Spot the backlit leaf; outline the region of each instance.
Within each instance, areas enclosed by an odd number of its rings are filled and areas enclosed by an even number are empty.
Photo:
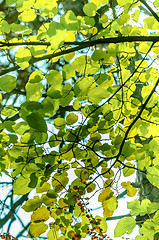
[[[35,237],[36,238],[47,230],[48,226],[43,222],[35,223],[34,222],[29,225],[29,229],[31,236]]]
[[[131,234],[133,230],[136,225],[136,222],[134,218],[130,217],[125,217],[121,219],[120,219],[117,224],[114,231],[114,236],[117,237],[121,237],[123,234],[128,233],[126,234]]]
[[[31,58],[31,54],[30,50],[22,47],[20,48],[19,48],[15,56],[15,58],[17,62],[18,65],[23,69],[27,68],[29,65],[29,63],[28,63]]]
[[[1,91],[10,92],[14,89],[15,89],[16,85],[16,77],[15,77],[11,75],[6,75],[0,78],[0,87]]]
[[[148,212],[148,207],[152,205],[151,204],[150,200],[146,199],[145,199],[141,201],[141,204],[139,200],[135,200],[131,202],[128,202],[127,205],[128,208],[131,209],[131,215],[135,216],[139,215],[143,216],[147,214]]]
[[[69,125],[73,125],[76,121],[77,123],[78,117],[78,116],[73,113],[70,113],[66,118],[66,123]]]
[[[36,17],[35,10],[34,9],[31,9],[27,10],[21,13],[18,18],[20,19],[18,20],[25,22],[34,21],[34,20]]]
[[[17,178],[19,179],[16,179],[13,185],[13,190],[14,194],[19,195],[24,195],[28,193],[33,189],[29,187],[28,187],[30,180],[29,176],[24,178],[25,177],[21,176],[19,177]]]
[[[50,40],[52,49],[56,49],[60,47],[64,42],[66,38],[67,35],[65,31],[63,30],[65,30],[64,26],[57,22],[52,21],[49,26],[48,33],[49,38]]]
[[[66,123],[66,121],[62,118],[57,118],[54,120],[54,124],[57,129],[63,129],[65,127]]]
[[[35,221],[33,222],[38,221],[45,221],[49,219],[50,213],[48,209],[44,206],[41,207],[35,210],[31,216],[31,220],[32,222]]]
[[[26,97],[28,101],[38,101],[42,96],[43,85],[40,83],[31,83],[29,81],[26,85]]]
[[[159,188],[159,180],[158,182],[159,174],[159,169],[154,166],[150,167],[148,167],[147,170],[147,176],[146,174],[148,181],[149,179],[150,183]]]
[[[129,162],[127,164],[126,162],[126,167],[124,167],[123,172],[124,177],[126,177],[132,175],[135,171],[135,166]]]
[[[102,202],[107,199],[110,195],[112,195],[113,192],[111,190],[109,186],[108,188],[101,190],[103,191],[99,194],[98,201]]]
[[[78,30],[78,26],[79,24],[76,16],[72,10],[68,10],[66,14],[61,16],[60,20],[61,24],[63,24],[67,30],[76,30],[74,31]]]
[[[88,3],[84,5],[83,9],[84,13],[88,16],[95,16],[97,8],[97,6],[93,3]]]
[[[28,199],[24,205],[21,207],[27,212],[31,212],[35,210],[41,206],[42,202],[40,198],[38,197],[40,196],[34,196],[33,199]]]
[[[14,116],[17,112],[17,109],[12,106],[14,105],[9,105],[11,106],[5,107],[6,108],[2,109],[1,114],[8,117]]]

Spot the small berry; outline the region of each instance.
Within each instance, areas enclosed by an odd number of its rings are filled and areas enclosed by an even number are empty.
[[[68,192],[71,193],[73,192],[73,189],[69,188],[71,189],[68,189]]]

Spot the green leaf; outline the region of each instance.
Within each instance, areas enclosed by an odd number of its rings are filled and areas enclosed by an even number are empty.
[[[12,106],[14,105],[9,105],[9,106],[4,108],[3,110],[2,108],[1,114],[7,117],[9,117],[13,116],[17,113],[17,109]]]
[[[17,178],[13,184],[13,193],[17,195],[24,195],[28,193],[33,189],[29,187],[28,187],[30,180],[29,176],[24,176],[26,177],[21,176]]]
[[[148,18],[144,19],[144,24],[146,29],[150,29],[157,30],[159,28],[159,24],[153,16],[149,16],[151,17],[146,17]]]
[[[10,26],[7,21],[3,20],[1,20],[0,28],[0,32],[1,31],[5,33],[9,33],[10,31]]]
[[[35,210],[41,206],[42,202],[40,198],[38,197],[40,196],[34,196],[33,199],[30,199],[26,201],[26,203],[21,207],[27,212],[31,212]]]
[[[101,49],[97,49],[99,50],[95,50],[92,55],[92,58],[94,61],[98,61],[102,59],[104,60],[108,60],[107,59],[110,55]]]
[[[50,137],[49,142],[50,147],[54,147],[59,145],[60,143],[61,145],[62,139],[62,138],[57,136],[57,135],[54,134]]]
[[[30,224],[29,227],[29,231],[32,237],[36,238],[47,230],[48,226],[43,222],[35,223],[34,222]]]
[[[43,87],[42,83],[32,83],[28,82],[26,85],[26,95],[27,101],[37,101],[42,97],[42,93]]]
[[[54,191],[56,190],[52,190],[50,189],[48,190],[46,195],[50,198],[55,198],[55,200],[58,196],[56,192]]]
[[[58,7],[57,2],[53,0],[47,1],[48,0],[43,0],[43,2],[40,1],[42,0],[37,0],[34,4],[35,8],[40,9],[41,11],[41,13],[42,17],[46,17],[53,18],[58,12]]]
[[[58,118],[54,119],[54,124],[57,129],[61,129],[65,128],[66,122],[63,118]]]
[[[62,46],[62,45],[64,42],[66,38],[67,34],[65,30],[64,26],[57,22],[52,21],[49,25],[49,28],[47,33],[48,33],[49,40],[51,44],[51,48],[53,49],[57,49]]]
[[[27,131],[30,129],[30,128],[27,122],[18,122],[20,123],[16,123],[13,127],[14,131],[20,135],[22,135]]]
[[[43,132],[35,132],[35,141],[39,144],[44,144],[47,140],[48,136],[47,133]]]
[[[143,216],[147,214],[148,212],[148,208],[150,208],[151,204],[150,200],[146,199],[145,199],[141,201],[141,204],[139,200],[135,200],[131,202],[128,202],[127,205],[128,208],[131,209],[131,215],[136,216],[138,215]]]
[[[74,92],[72,91],[70,91],[70,92],[61,98],[60,99],[60,103],[62,107],[64,107],[68,106],[71,101],[72,101],[74,96]]]
[[[136,225],[136,222],[134,218],[130,217],[123,217],[123,218],[119,220],[115,228],[114,233],[114,237],[121,237],[123,234],[128,233],[126,234],[131,234]]]
[[[150,214],[156,212],[159,208],[159,203],[154,202],[150,203],[150,204],[147,209],[148,214]]]
[[[73,107],[75,110],[79,110],[79,109],[81,106],[79,100],[75,99],[73,103]]]
[[[41,116],[40,114],[36,113],[32,113],[26,117],[26,120],[29,125],[29,126],[38,131],[46,133],[47,131],[47,126],[45,121]]]
[[[153,222],[157,225],[159,225],[159,211],[157,211],[154,216],[153,218]]]
[[[54,189],[57,193],[62,191],[67,184],[68,183],[68,179],[67,174],[68,176],[67,172],[62,172],[64,173],[58,173],[54,174],[53,178],[52,179],[52,185]]]
[[[83,10],[86,15],[92,17],[90,16],[95,16],[96,15],[97,7],[94,3],[88,3],[84,5]]]
[[[142,223],[142,226],[139,231],[143,236],[151,240],[154,240],[155,231],[154,226],[155,228],[155,224],[154,223],[150,221],[146,221],[146,223],[145,221],[143,225]]]
[[[159,169],[157,167],[153,166],[152,167],[148,167],[147,170],[147,175],[146,173],[147,178],[151,184],[159,188],[159,180],[158,182],[159,176]]]
[[[3,122],[4,129],[5,127],[6,129],[6,130],[10,132],[14,132],[14,129],[13,128],[15,124],[13,121],[8,120],[8,121]]]
[[[155,0],[153,3],[156,8],[158,8],[159,6],[159,0]]]
[[[8,5],[12,5],[17,1],[15,0],[6,0],[6,4]]]
[[[73,113],[69,113],[71,114],[67,115],[66,119],[66,123],[69,125],[72,125],[77,122],[78,118],[78,116]]]
[[[135,144],[134,144],[130,141],[126,142],[125,142],[122,150],[122,154],[123,154],[125,158],[129,157],[130,155],[134,153],[136,148],[135,149]]]
[[[35,173],[31,173],[30,177],[30,181],[28,185],[28,187],[32,188],[36,188],[38,182],[38,178]]]
[[[78,26],[79,24],[76,16],[72,10],[68,10],[70,11],[67,11],[67,13],[61,16],[60,21],[61,24],[64,25],[67,30],[76,31],[78,30]]]
[[[48,89],[47,94],[48,96],[54,99],[57,99],[62,97],[61,92],[62,87],[61,84],[56,85],[58,84],[54,85],[53,85]]]
[[[32,73],[31,74],[29,77],[29,82],[32,83],[36,83],[40,82],[43,78],[42,71],[38,70],[39,71],[35,71]]]
[[[46,194],[42,194],[42,195],[41,199],[44,204],[48,207],[53,207],[54,205],[57,201],[57,199],[53,198],[49,198]]]
[[[99,194],[98,201],[100,202],[104,202],[107,198],[111,196],[113,192],[112,192],[110,187],[107,188],[102,190],[103,191]]]
[[[30,50],[22,47],[21,48],[20,47],[15,55],[15,58],[17,62],[17,64],[22,68],[20,69],[24,69],[28,67],[29,65],[29,63],[28,63],[31,58],[31,54]]]
[[[49,190],[51,186],[48,182],[44,182],[42,186],[36,188],[36,192],[39,193],[45,192]]]
[[[61,74],[61,73],[56,70],[51,70],[47,76],[46,77],[48,83],[56,86],[56,84],[61,84],[63,82],[63,78]]]
[[[0,87],[1,91],[7,92],[11,92],[12,90],[16,88],[16,77],[15,77],[11,75],[6,75],[0,78]]]
[[[124,177],[127,177],[131,175],[135,172],[135,165],[134,165],[129,162],[124,165],[127,167],[124,167],[123,172]]]
[[[106,89],[101,86],[98,86],[98,87],[90,89],[88,92],[88,97],[90,102],[97,104],[101,102],[102,100],[107,98],[109,97],[111,93],[106,90]]]
[[[31,132],[27,132],[25,133],[21,136],[21,142],[26,144],[27,142],[29,144],[30,142],[31,144],[34,138],[33,134]]]
[[[11,26],[10,27],[11,31],[16,33],[17,34],[23,34],[27,35],[33,32],[32,31],[32,30],[28,28],[24,25],[13,23],[9,25]]]

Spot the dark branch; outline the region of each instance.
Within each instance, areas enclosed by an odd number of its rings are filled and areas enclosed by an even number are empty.
[[[147,8],[158,22],[159,22],[159,17],[147,3],[145,0],[140,0]]]

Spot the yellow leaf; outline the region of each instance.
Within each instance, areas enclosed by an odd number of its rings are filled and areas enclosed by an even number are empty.
[[[74,58],[75,54],[75,52],[70,52],[72,53],[65,54],[64,57],[67,62],[68,62],[72,59]],[[68,47],[67,49],[69,49]]]
[[[65,41],[68,42],[74,42],[75,38],[75,33],[72,31],[68,31],[67,34]]]
[[[103,215],[105,219],[106,219],[111,216],[113,215],[113,211],[110,211],[108,208],[104,208]]]
[[[38,220],[42,221],[45,221],[49,219],[50,213],[46,207],[44,206],[40,208],[39,208],[33,212],[33,214],[31,216],[31,221],[40,221]]]
[[[120,18],[120,25],[124,25],[126,23],[130,20],[130,15],[127,13],[123,14],[122,14]]]
[[[113,170],[112,170],[111,169],[109,170],[109,168],[103,167],[101,171],[103,177],[105,177],[105,178],[110,178],[114,176],[114,173]],[[106,172],[106,173],[105,172]],[[104,173],[105,173],[105,174]]]
[[[49,190],[51,186],[48,182],[44,182],[42,186],[37,188],[36,187],[36,192],[39,193],[45,192]]]
[[[137,191],[137,189],[133,187],[131,187],[131,188],[127,190],[127,195],[130,197],[134,197]]]
[[[105,201],[112,193],[113,195],[113,193],[110,187],[107,188],[102,190],[103,191],[99,194],[98,201],[101,202]]]
[[[62,208],[68,208],[68,204],[64,202],[64,199],[62,198],[61,197],[58,201],[59,207]]]
[[[52,230],[51,228],[47,234],[47,239],[50,240],[57,240],[58,235],[59,235],[58,231],[54,228],[52,228]],[[62,240],[62,239],[61,238],[61,240]]]
[[[21,21],[26,22],[34,21],[36,17],[35,10],[33,9],[28,9],[24,11],[19,15],[18,19]]]
[[[117,207],[117,200],[115,196],[111,197],[108,201],[107,199],[107,207],[110,211],[114,211]]]
[[[104,5],[108,3],[110,1],[108,0],[97,0],[99,1],[95,0],[90,0],[91,3],[93,3],[98,7],[100,7],[101,4]]]
[[[127,182],[123,182],[121,183],[122,187],[126,189],[127,191],[127,195],[131,197],[135,196],[135,195],[137,191],[137,189],[131,186],[131,182],[129,181]]]

